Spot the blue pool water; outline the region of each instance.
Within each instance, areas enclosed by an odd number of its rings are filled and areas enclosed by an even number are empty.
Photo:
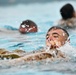
[[[72,1],[69,0],[65,1],[53,1],[45,3],[41,3],[40,5],[40,3],[24,4],[20,4],[12,6],[8,6],[6,7],[0,6],[0,48],[5,48],[7,50],[12,51],[16,49],[20,49],[20,48],[26,51],[30,51],[37,50],[41,48],[45,47],[45,37],[48,30],[48,29],[54,25],[54,21],[55,22],[61,18],[59,11],[59,10],[62,6],[63,5],[66,3],[70,3],[74,5],[75,8],[76,6],[76,1]],[[14,66],[9,66],[9,64],[4,60],[0,60],[0,75],[76,75],[76,59],[74,59],[68,62],[60,61],[62,62],[58,61],[50,63],[47,64],[47,63],[40,62],[40,64],[36,63],[38,62],[31,64],[20,64],[20,65],[16,63],[17,64],[13,67]],[[27,19],[33,20],[37,25],[38,27],[38,32],[36,33],[24,34],[20,34],[18,30],[19,27],[21,22]],[[76,30],[75,30],[71,32],[70,37],[71,45],[74,47],[76,47]]]

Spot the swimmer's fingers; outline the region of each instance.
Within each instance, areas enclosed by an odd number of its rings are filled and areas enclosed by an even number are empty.
[[[56,41],[56,39],[54,42],[56,46],[56,48],[60,47],[61,46],[61,42],[60,41]]]

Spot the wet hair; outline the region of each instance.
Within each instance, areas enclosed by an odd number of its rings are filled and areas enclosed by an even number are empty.
[[[61,15],[64,20],[68,19],[73,17],[73,13],[75,12],[73,6],[69,3],[67,4],[65,4],[60,10]]]
[[[50,28],[47,33],[51,30],[54,29],[60,29],[64,31],[69,38],[69,33],[63,28],[56,26],[54,26]]]
[[[26,20],[22,22],[21,25],[27,24],[25,25],[33,26],[31,25],[37,26],[33,21],[29,20]]]

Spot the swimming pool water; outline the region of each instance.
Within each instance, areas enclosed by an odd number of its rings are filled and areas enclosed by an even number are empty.
[[[66,0],[68,1],[52,1],[48,3],[40,3],[42,4],[37,3],[27,4],[29,5],[25,4],[21,4],[12,6],[8,6],[6,7],[0,6],[0,48],[4,48],[10,51],[17,49],[21,49],[20,48],[26,51],[31,51],[41,49],[39,48],[45,47],[45,37],[47,32],[49,28],[53,26],[55,21],[59,20],[61,17],[59,11],[60,7],[66,3],[70,3],[74,5],[75,8],[76,6],[76,1]],[[42,64],[36,65],[38,64],[33,64],[25,65],[27,64],[17,65],[17,64],[16,62],[16,66],[12,67],[14,66],[8,66],[8,62],[7,64],[6,61],[2,60],[2,62],[0,59],[0,75],[26,75],[24,74],[29,75],[76,75],[76,59],[72,60],[74,61],[65,62],[61,62],[57,63],[59,61],[54,61],[56,62],[45,64],[47,63],[39,62]],[[27,19],[33,20],[37,25],[38,27],[38,32],[36,33],[24,34],[20,34],[18,30],[19,27],[21,22]],[[71,45],[74,47],[76,47],[76,38],[75,40],[76,36],[75,33],[76,33],[74,30],[73,33],[72,31],[70,35],[71,41]],[[5,63],[2,63],[3,62]]]

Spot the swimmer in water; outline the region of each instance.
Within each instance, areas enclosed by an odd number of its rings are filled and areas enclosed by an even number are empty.
[[[57,25],[59,25],[64,28],[75,28],[76,26],[76,11],[75,11],[73,6],[69,3],[65,4],[65,5],[61,7],[60,12],[62,19],[58,21]]]
[[[36,60],[40,60],[50,58],[56,58],[54,57],[59,58],[66,58],[64,54],[65,53],[63,53],[60,51],[56,49],[62,46],[67,42],[65,41],[69,41],[68,36],[69,38],[69,36],[68,32],[64,29],[60,27],[54,26],[52,27],[51,27],[48,31],[46,35],[46,46],[49,47],[48,51],[46,47],[46,49],[42,49],[41,51],[34,52],[26,55],[23,57],[21,58],[26,61],[30,61],[33,60],[31,61]]]
[[[25,33],[33,32],[37,32],[38,30],[37,26],[33,21],[29,20],[26,20],[22,22],[19,29],[19,32],[24,34]]]
[[[51,27],[48,31],[46,35],[46,46],[49,46],[51,48],[49,49],[58,48],[62,46],[67,42],[65,41],[69,41],[68,36],[69,38],[69,36],[68,32],[64,29],[60,27],[56,26],[52,26],[54,27]]]
[[[16,60],[15,58],[16,62],[17,60],[17,63],[19,58],[19,62],[23,60],[27,62],[28,61],[37,61],[45,59],[50,58],[50,60],[54,58],[66,58],[65,54],[62,52],[58,50],[58,48],[64,45],[65,45],[66,41],[69,41],[68,36],[69,38],[69,36],[68,32],[64,29],[60,27],[54,26],[52,27],[51,27],[48,31],[46,35],[46,48],[40,50],[39,51],[27,52],[26,53],[24,56],[20,57]],[[48,46],[50,48],[47,49]],[[15,62],[14,59],[13,62]]]

